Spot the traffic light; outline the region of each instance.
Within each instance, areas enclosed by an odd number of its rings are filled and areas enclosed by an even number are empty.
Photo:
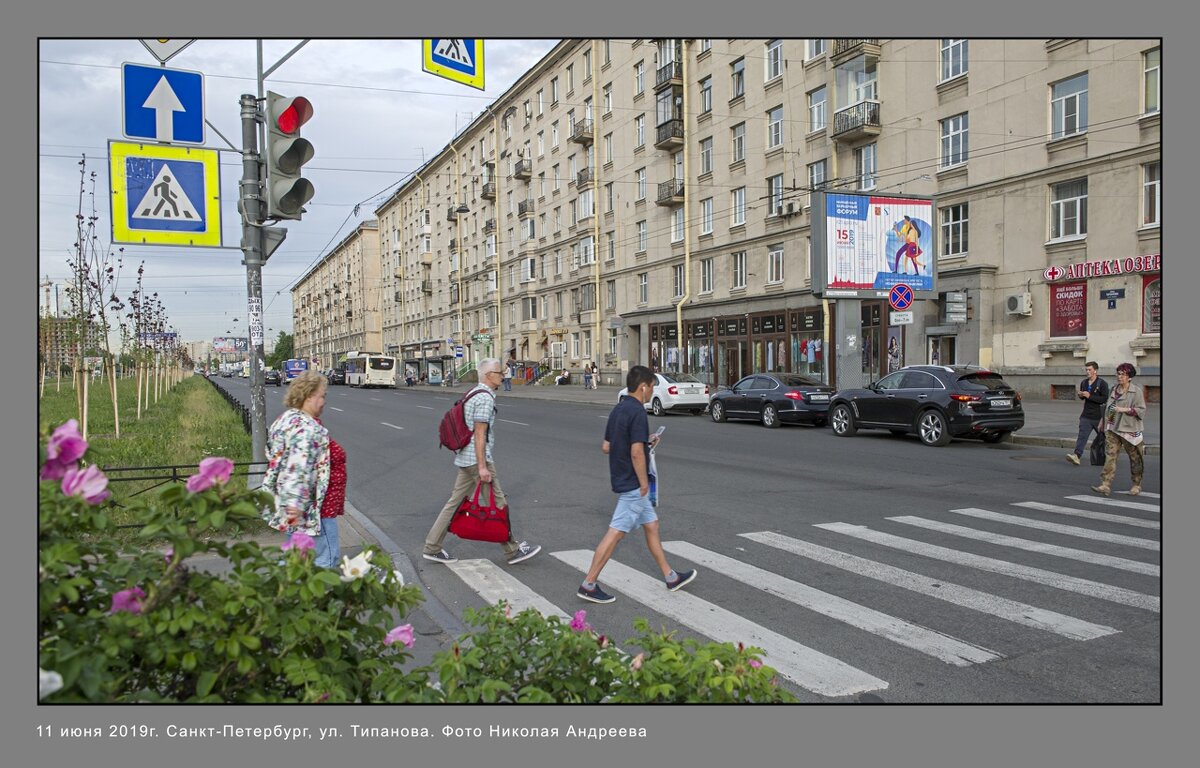
[[[302,166],[314,156],[313,144],[300,136],[300,129],[313,115],[312,103],[304,97],[287,97],[268,91],[266,103],[266,117],[267,125],[265,155],[266,171],[266,204],[268,218],[300,220],[305,210],[302,206],[314,196],[314,188],[311,182],[300,175]]]

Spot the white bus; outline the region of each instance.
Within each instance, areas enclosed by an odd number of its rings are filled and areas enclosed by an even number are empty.
[[[391,356],[373,353],[351,352],[345,357],[345,376],[346,384],[352,387],[357,386],[367,387],[378,386],[395,388],[396,359]]]

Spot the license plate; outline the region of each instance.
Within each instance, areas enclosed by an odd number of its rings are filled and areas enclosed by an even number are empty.
[[[812,394],[809,399],[814,402],[826,402],[829,400],[829,396],[826,394]]]
[[[990,401],[993,408],[1010,408],[1012,405],[1012,399],[995,399]]]

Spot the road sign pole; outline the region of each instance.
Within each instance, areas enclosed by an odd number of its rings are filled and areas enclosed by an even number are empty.
[[[262,189],[257,137],[258,101],[254,95],[243,94],[240,99],[243,147],[243,173],[240,185],[240,197],[242,212],[242,247],[247,275],[248,307],[262,307],[262,265],[264,261],[262,223],[263,217]],[[257,337],[253,325],[249,329],[250,372],[252,461],[265,461],[266,455],[265,392],[262,365],[264,354],[260,323]]]

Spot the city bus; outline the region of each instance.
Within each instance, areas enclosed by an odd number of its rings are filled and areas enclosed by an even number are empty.
[[[346,384],[352,387],[357,386],[367,387],[378,386],[395,388],[396,357],[376,353],[358,352],[350,352],[345,359],[345,372]]]
[[[286,359],[283,364],[283,373],[285,382],[289,382],[308,369],[309,365],[307,359]]]

